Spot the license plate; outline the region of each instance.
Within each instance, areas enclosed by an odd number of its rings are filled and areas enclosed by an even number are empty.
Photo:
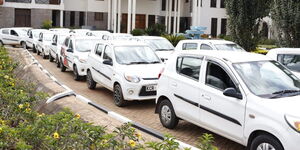
[[[146,87],[146,91],[156,91],[157,85],[149,85],[147,86]]]

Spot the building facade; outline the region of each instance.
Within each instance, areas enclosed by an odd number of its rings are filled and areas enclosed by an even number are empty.
[[[226,25],[227,19],[224,0],[0,0],[0,27],[18,27],[22,26],[39,28],[45,20],[52,20],[53,26],[62,27],[70,27],[74,28],[89,27],[101,30],[110,30],[117,33],[127,33],[137,28],[144,29],[156,23],[165,24],[167,33],[176,33],[183,32],[193,26],[200,26],[205,27],[208,29],[204,32],[213,36],[214,37],[220,34],[226,34]]]

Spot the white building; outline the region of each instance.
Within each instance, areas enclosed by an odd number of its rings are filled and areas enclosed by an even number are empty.
[[[212,36],[216,36],[220,34],[226,34],[226,11],[224,8],[224,0],[0,0],[0,27],[23,26],[31,26],[36,28],[40,27],[43,21],[48,20],[52,20],[54,26],[69,27],[79,28],[83,26],[91,26],[96,29],[109,30],[116,32],[129,32],[133,29],[137,28],[144,29],[156,23],[164,24],[168,33],[174,33],[183,32],[191,26],[200,26],[207,27],[206,34],[211,34]]]

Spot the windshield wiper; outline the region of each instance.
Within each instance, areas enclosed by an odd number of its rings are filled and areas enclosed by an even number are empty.
[[[174,49],[172,49],[156,49],[156,51],[170,51]]]
[[[295,93],[299,93],[300,95],[300,90],[280,90],[282,91],[278,91],[271,94],[275,95],[270,98],[277,98],[283,96],[284,94]]]
[[[151,61],[153,62],[148,62],[152,64],[160,63],[160,61]]]
[[[149,64],[149,62],[132,62],[128,63],[128,65],[133,64]]]

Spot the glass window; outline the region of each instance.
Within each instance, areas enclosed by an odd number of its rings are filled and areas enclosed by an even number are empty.
[[[7,29],[3,29],[2,32],[4,34],[9,34],[9,31]]]
[[[205,44],[201,44],[200,49],[201,50],[212,50],[212,49],[209,45]]]
[[[72,40],[70,40],[69,47],[69,48],[73,50],[74,46],[73,48],[73,44]]]
[[[283,93],[279,96],[291,96],[297,94],[299,95],[299,92],[293,93],[291,92],[294,91],[300,90],[300,80],[293,74],[287,69],[279,63],[275,61],[257,61],[253,62],[248,62],[232,64],[239,75],[243,80],[251,92],[256,95],[261,97],[270,98],[276,98],[273,96],[278,96],[277,94]],[[285,92],[283,91],[288,91],[288,93],[284,94]]]
[[[214,46],[215,46],[217,50],[221,50],[236,51],[245,51],[243,48],[236,44],[214,44]]]
[[[18,36],[17,32],[13,30],[10,31],[11,35],[16,36]]]
[[[95,49],[96,44],[100,42],[99,41],[98,39],[76,39],[76,44],[75,42],[76,50],[76,51],[83,52],[89,52],[93,49]]]
[[[149,46],[155,50],[159,51],[163,51],[174,50],[174,46],[166,39],[146,39],[145,41],[148,45],[149,43]]]
[[[104,52],[103,56],[103,60],[108,60],[112,61],[112,51],[110,47],[108,46],[106,46]]]
[[[210,6],[214,8],[216,8],[217,0],[211,0]]]
[[[208,62],[207,67],[206,78],[205,82],[206,84],[221,90],[223,91],[224,90],[227,88],[236,88],[234,89],[238,90],[228,74],[227,73],[223,68],[216,64],[211,62]]]
[[[277,60],[288,68],[293,71],[300,72],[300,54],[279,54],[277,58]]]
[[[182,48],[184,50],[197,50],[198,44],[196,43],[183,43]]]
[[[64,45],[68,47],[69,42],[69,38],[66,38],[64,44]]]
[[[101,44],[99,44],[96,49],[95,54],[99,56],[103,55],[102,54],[103,49],[103,45]]]
[[[183,75],[198,81],[199,79],[200,69],[202,61],[202,59],[200,58],[186,56],[184,57],[179,57],[177,60],[177,73],[180,73],[178,74]]]

